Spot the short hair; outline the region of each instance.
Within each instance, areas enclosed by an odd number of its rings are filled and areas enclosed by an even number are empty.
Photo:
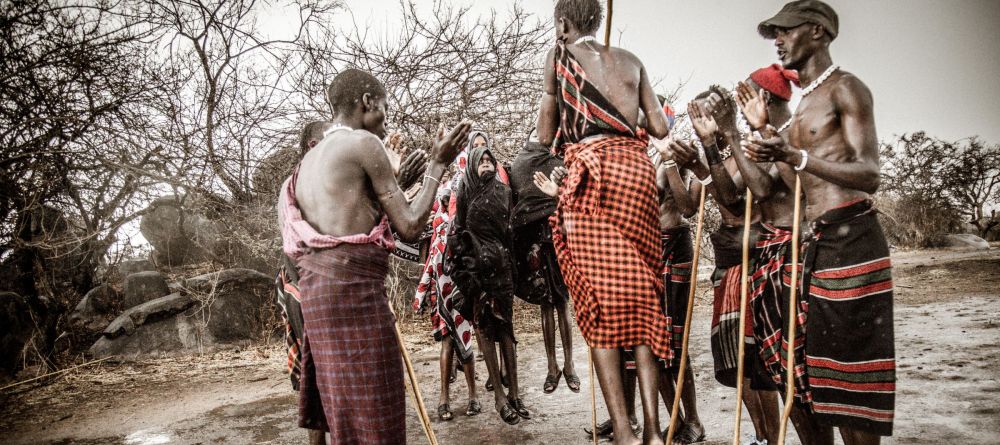
[[[325,130],[332,124],[327,121],[314,121],[306,124],[300,131],[299,142],[300,155],[304,156],[309,149],[309,140],[322,140]]]
[[[340,72],[332,81],[327,90],[327,99],[335,114],[349,112],[361,101],[365,93],[369,94],[374,98],[382,98],[386,96],[386,92],[382,83],[371,74],[362,70],[352,68]]]
[[[597,0],[558,0],[555,7],[555,16],[558,18],[564,18],[571,22],[582,34],[589,34],[595,32],[599,27],[603,18],[603,9],[601,3]]]

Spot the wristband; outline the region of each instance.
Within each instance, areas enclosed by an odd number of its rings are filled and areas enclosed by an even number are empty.
[[[709,165],[715,165],[723,162],[723,160],[716,144],[703,144],[705,155],[708,161]]]
[[[429,179],[433,181],[437,184],[440,185],[440,184],[439,180],[429,175],[424,175],[425,180],[426,179]]]
[[[795,172],[796,171],[801,171],[805,169],[808,159],[808,152],[805,150],[800,150],[801,156],[801,161],[799,165],[794,167]]]
[[[706,179],[700,179],[699,177],[699,180],[703,186],[707,187],[709,185],[713,182],[713,179],[711,175],[710,175],[705,178]]]
[[[667,160],[663,162],[663,164],[664,166],[670,168],[677,167],[677,164],[675,160]]]

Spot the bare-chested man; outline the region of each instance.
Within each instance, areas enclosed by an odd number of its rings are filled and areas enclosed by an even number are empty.
[[[880,167],[871,93],[861,80],[833,64],[828,47],[838,34],[838,17],[831,7],[817,0],[806,0],[787,3],[777,15],[761,23],[758,29],[765,38],[773,39],[783,66],[798,71],[804,94],[785,134],[779,136],[771,128],[763,138],[753,137],[744,146],[751,160],[773,162],[786,173],[799,173],[807,201],[806,216],[811,222],[804,248],[801,297],[807,310],[804,374],[796,378],[798,395],[808,404],[812,419],[825,428],[813,443],[833,444],[832,427],[839,427],[845,444],[878,444],[882,435],[891,435],[894,410],[895,374],[891,268],[888,246],[872,207],[871,195],[879,186]]]
[[[605,46],[594,38],[604,13],[598,0],[559,0],[554,11],[557,45],[546,57],[543,98],[537,127],[540,143],[563,152],[568,175],[559,190],[559,202],[553,218],[553,241],[582,333],[592,349],[600,385],[614,425],[615,443],[640,443],[631,429],[625,407],[620,370],[620,348],[633,347],[636,354],[645,425],[643,436],[646,443],[661,444],[657,399],[658,371],[656,356],[670,358],[669,319],[661,312],[659,296],[662,291],[660,247],[654,169],[645,152],[648,143],[636,134],[640,108],[647,116],[649,134],[660,139],[669,133],[667,118],[659,104],[640,60],[626,50]],[[560,141],[555,141],[558,128]]]
[[[386,299],[384,284],[389,253],[393,244],[389,224],[404,240],[417,237],[427,220],[436,189],[434,185],[459,151],[470,129],[467,123],[458,124],[447,136],[440,133],[431,150],[423,188],[411,204],[406,202],[380,139],[385,136],[386,93],[381,83],[367,72],[349,68],[337,75],[326,92],[334,113],[333,126],[320,144],[306,155],[291,178],[284,184],[279,202],[284,251],[294,259],[301,272],[300,287],[306,340],[302,359],[315,362],[315,379],[302,378],[301,389],[318,388],[333,443],[397,444],[406,442],[404,383],[399,345],[395,336],[394,319]]]

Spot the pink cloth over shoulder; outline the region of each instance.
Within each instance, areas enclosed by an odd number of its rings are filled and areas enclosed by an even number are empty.
[[[373,244],[391,251],[395,248],[395,244],[387,217],[384,214],[379,224],[375,225],[368,234],[357,234],[338,237],[320,233],[307,221],[303,217],[295,196],[295,188],[299,170],[297,166],[293,174],[284,182],[281,189],[282,199],[279,199],[278,211],[281,224],[281,229],[283,248],[284,253],[294,260],[317,250],[337,247],[342,244]]]

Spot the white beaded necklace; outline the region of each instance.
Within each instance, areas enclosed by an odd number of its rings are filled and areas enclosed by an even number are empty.
[[[597,42],[597,40],[595,36],[587,35],[589,36],[583,36],[577,39],[574,43],[575,44],[579,44],[585,42]]]
[[[840,66],[835,65],[830,65],[821,75],[802,90],[802,98],[806,97],[816,89],[832,75]],[[796,114],[793,113],[789,120],[776,131],[780,133],[789,127],[792,123]]]

